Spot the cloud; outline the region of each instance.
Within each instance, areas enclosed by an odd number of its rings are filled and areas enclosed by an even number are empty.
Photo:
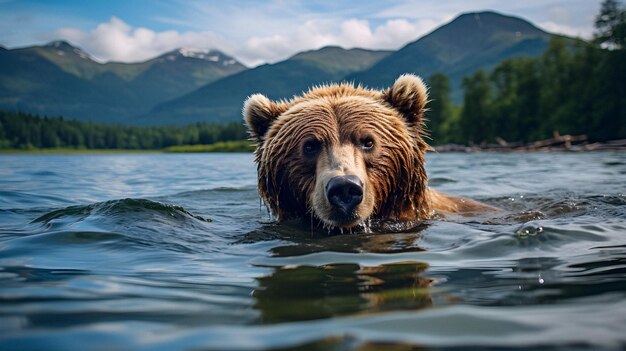
[[[326,31],[324,23],[313,21],[308,21],[295,29],[288,34],[278,34],[262,36],[254,36],[246,40],[236,50],[236,56],[243,61],[253,65],[265,62],[275,62],[286,58],[300,51],[307,50],[333,44],[336,45],[334,37]]]
[[[397,49],[409,42],[413,41],[436,27],[437,23],[428,20],[411,22],[403,19],[389,20],[374,28],[367,20],[349,19],[340,22],[336,25],[317,21],[308,21],[289,33],[264,36],[257,36],[247,39],[240,48],[236,49],[237,57],[245,61],[255,64],[262,62],[275,62],[286,58],[299,51],[315,49],[330,45],[336,45],[346,48],[391,49]]]
[[[438,24],[433,21],[409,21],[402,19],[388,20],[375,27],[365,20],[352,19],[336,22],[325,20],[310,20],[298,25],[295,29],[277,34],[253,36],[239,43],[229,43],[218,35],[212,32],[189,31],[181,33],[173,30],[157,32],[143,27],[135,28],[115,16],[108,21],[97,25],[94,30],[86,31],[74,28],[61,28],[54,33],[55,37],[67,40],[72,43],[79,46],[101,61],[112,61],[133,62],[147,60],[168,51],[183,47],[204,49],[209,48],[218,49],[234,56],[244,63],[252,66],[267,62],[275,62],[285,59],[299,51],[316,49],[329,45],[337,45],[348,48],[357,47],[375,49],[396,49],[407,43],[416,39]]]
[[[431,20],[423,20],[409,21],[405,19],[391,19],[372,29],[367,21],[359,20],[351,20],[343,22],[341,26],[343,32],[339,39],[347,46],[355,46],[368,48],[395,49],[408,42],[413,41],[436,28],[439,23]]]
[[[405,0],[391,5],[377,12],[375,16],[379,18],[391,18],[396,17],[409,19],[418,18],[428,18],[441,25],[462,13],[490,10],[526,19],[548,31],[563,34],[590,38],[593,30],[594,15],[599,11],[601,0],[536,0],[514,1],[488,0],[459,1],[421,0]]]
[[[478,0],[474,2],[443,2],[439,0],[408,0],[380,3],[374,2],[355,7],[355,2],[314,2],[277,0],[266,2],[243,1],[212,3],[196,0],[185,1],[183,6],[176,0],[171,0],[174,6],[151,17],[164,30],[160,31],[141,26],[136,27],[117,17],[111,17],[108,22],[79,27],[65,27],[51,32],[55,37],[50,39],[65,39],[81,47],[103,62],[110,60],[128,62],[146,60],[180,47],[221,50],[249,66],[280,61],[302,51],[316,49],[329,45],[337,45],[346,48],[397,49],[451,20],[462,12],[488,8],[507,13],[517,14],[534,22],[548,31],[578,36],[589,37],[592,30],[593,16],[600,0],[568,0],[567,5],[561,0],[554,0],[547,3],[543,0],[529,0],[523,3],[492,0]]]
[[[65,39],[84,49],[98,59],[104,61],[112,61],[133,62],[147,60],[163,53],[180,47],[203,48],[218,48],[229,49],[229,45],[216,35],[211,32],[186,32],[182,33],[173,30],[158,32],[142,27],[134,28],[117,17],[111,17],[110,21],[100,24],[94,29],[90,31],[84,31],[74,28],[61,28],[54,33],[57,38]]]
[[[593,34],[593,30],[590,28],[573,27],[571,26],[560,24],[550,21],[546,22],[542,22],[537,24],[537,26],[548,32],[552,33],[561,34],[568,36],[578,37],[583,38],[591,38]]]

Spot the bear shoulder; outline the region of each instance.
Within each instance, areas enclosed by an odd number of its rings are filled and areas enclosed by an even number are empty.
[[[499,209],[468,198],[458,197],[446,194],[431,188],[427,189],[427,196],[432,213],[445,216],[447,214],[460,214],[466,216],[472,216],[484,212],[498,211]]]

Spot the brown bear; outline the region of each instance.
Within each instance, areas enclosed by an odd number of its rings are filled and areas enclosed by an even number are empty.
[[[255,159],[258,170],[258,186],[260,195],[279,221],[297,218],[303,218],[318,222],[328,228],[350,229],[368,224],[371,220],[399,222],[413,226],[437,213],[466,212],[487,209],[487,206],[471,200],[452,197],[429,188],[425,164],[425,153],[429,147],[425,141],[424,115],[428,89],[418,76],[407,74],[399,77],[391,87],[381,92],[345,83],[314,87],[304,94],[287,101],[274,102],[260,94],[251,95],[244,104],[243,112],[251,140],[256,143]]]

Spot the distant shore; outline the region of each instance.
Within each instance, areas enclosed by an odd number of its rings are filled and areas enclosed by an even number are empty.
[[[12,148],[8,149],[0,149],[0,154],[130,154],[128,153],[141,154],[170,153],[249,153],[255,150],[246,139],[239,141],[228,141],[205,145],[183,145],[173,146],[162,149],[97,149],[75,148],[41,148],[19,149]]]
[[[555,135],[555,138],[538,141],[526,144],[516,143],[508,143],[502,140],[497,144],[462,145],[454,144],[449,144],[433,146],[431,151],[439,153],[456,152],[466,153],[483,152],[581,152],[604,151],[626,151],[626,139],[589,143],[584,136]],[[254,151],[254,147],[246,140],[239,141],[228,141],[205,145],[185,145],[173,146],[162,149],[106,149],[64,148],[0,149],[0,154],[146,154],[169,153],[250,153]]]
[[[523,143],[510,143],[498,137],[498,144],[490,144],[486,143],[468,146],[453,144],[439,145],[433,147],[434,151],[441,153],[448,152],[559,152],[563,151],[568,152],[612,151],[626,150],[626,139],[614,140],[603,142],[587,142],[587,135],[580,135],[576,136],[568,135],[561,135],[556,131],[554,137],[549,139],[541,140],[525,144]]]
[[[59,154],[127,154],[131,153],[140,154],[150,154],[163,153],[163,150],[152,150],[130,149],[86,149],[64,148],[39,148],[37,149],[0,149],[0,155],[5,154],[48,154],[52,155]]]
[[[237,153],[248,152],[253,152],[254,148],[249,140],[241,140],[239,141],[229,141],[219,142],[212,144],[204,145],[200,144],[196,145],[185,145],[173,146],[166,148],[161,151],[171,153],[191,153],[214,152],[233,152]]]

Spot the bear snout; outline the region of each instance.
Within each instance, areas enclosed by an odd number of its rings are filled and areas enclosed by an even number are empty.
[[[330,179],[326,187],[326,196],[328,201],[334,209],[339,210],[343,216],[351,216],[356,208],[363,200],[363,184],[357,176],[350,175],[348,176],[336,176]]]

